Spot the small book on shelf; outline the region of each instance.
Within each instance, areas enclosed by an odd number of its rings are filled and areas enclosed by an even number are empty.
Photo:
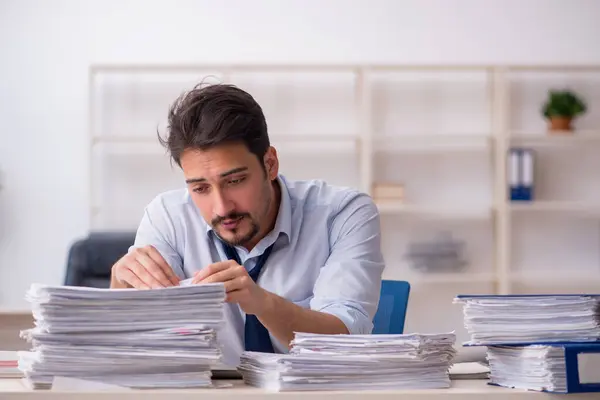
[[[379,200],[386,202],[387,201],[402,201],[404,198],[404,187],[402,184],[392,183],[376,183],[373,187],[373,198]]]

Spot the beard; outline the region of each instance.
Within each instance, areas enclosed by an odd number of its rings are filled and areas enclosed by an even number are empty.
[[[211,222],[213,230],[220,240],[232,246],[243,246],[252,241],[261,231],[261,225],[259,221],[266,223],[265,220],[269,212],[273,200],[271,196],[270,189],[271,182],[267,180],[262,191],[262,199],[261,203],[265,205],[257,217],[247,212],[232,212],[225,216],[221,216],[214,218]],[[235,220],[240,218],[240,224],[244,225],[244,221],[250,223],[250,229],[244,233],[244,226],[240,226],[226,231],[233,236],[228,239],[219,234],[219,228],[222,221],[227,220]]]
[[[248,213],[238,213],[234,212],[227,215],[227,216],[214,218],[211,222],[214,233],[218,236],[220,240],[232,246],[242,246],[251,241],[260,231],[260,224]],[[248,221],[250,224],[250,230],[244,234],[240,231],[240,227],[235,228],[227,231],[234,236],[228,239],[219,234],[219,226],[221,221],[228,219],[237,219],[241,217],[240,222]]]

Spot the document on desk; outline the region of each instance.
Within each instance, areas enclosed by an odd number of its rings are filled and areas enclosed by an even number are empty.
[[[600,340],[600,296],[584,295],[527,295],[487,296],[480,295],[476,296],[458,296],[454,301],[463,305],[464,324],[471,337],[466,344],[471,345],[492,345],[497,344],[555,342],[566,341],[591,342]]]
[[[547,344],[520,346],[490,346],[487,351],[491,369],[490,382],[498,386],[556,393],[600,392],[600,343],[553,343]]]
[[[32,346],[31,352],[19,352],[19,367],[32,387],[45,388],[50,386],[54,377],[72,378],[128,387],[152,388],[167,387],[199,387],[210,386],[211,368],[221,362],[221,350],[217,342],[216,332],[223,322],[225,292],[223,284],[187,285],[154,290],[110,289],[32,285],[25,298],[31,303],[35,327],[20,333]]]
[[[0,351],[0,378],[19,378],[23,376],[23,374],[18,368],[18,356],[16,351]]]
[[[449,370],[450,378],[454,380],[461,379],[488,379],[490,370],[488,366],[480,362],[463,362],[453,364]]]
[[[433,334],[391,335],[325,335],[297,333],[294,340],[289,354],[270,354],[247,352],[242,355],[239,369],[246,383],[273,391],[301,390],[376,389],[405,389],[446,388],[450,386],[448,371],[455,354],[455,333]]]

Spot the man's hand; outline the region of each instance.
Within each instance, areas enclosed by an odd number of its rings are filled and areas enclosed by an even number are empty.
[[[279,340],[288,346],[296,331],[331,334],[345,334],[350,333],[344,323],[336,316],[322,312],[306,309],[262,288],[256,284],[248,274],[244,267],[231,260],[212,264],[196,273],[191,282],[195,284],[223,282],[225,287],[228,302],[238,303],[246,314],[256,315],[263,325]]]
[[[245,268],[234,261],[230,260],[226,261],[213,263],[195,274],[192,283],[196,284],[209,283],[224,283],[225,290],[227,295],[226,301],[239,304],[243,311],[247,314],[260,314],[265,307],[265,303],[268,296],[267,292],[256,284],[248,274]]]
[[[179,284],[179,279],[158,251],[153,246],[146,246],[146,247],[134,249],[120,259],[112,268],[112,280],[111,287],[118,287],[122,288],[131,287],[138,289],[142,289],[159,288],[173,286]]]

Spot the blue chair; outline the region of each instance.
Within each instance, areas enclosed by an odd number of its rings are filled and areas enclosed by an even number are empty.
[[[379,305],[373,321],[373,334],[403,334],[407,309],[410,291],[410,284],[405,281],[382,280]]]

